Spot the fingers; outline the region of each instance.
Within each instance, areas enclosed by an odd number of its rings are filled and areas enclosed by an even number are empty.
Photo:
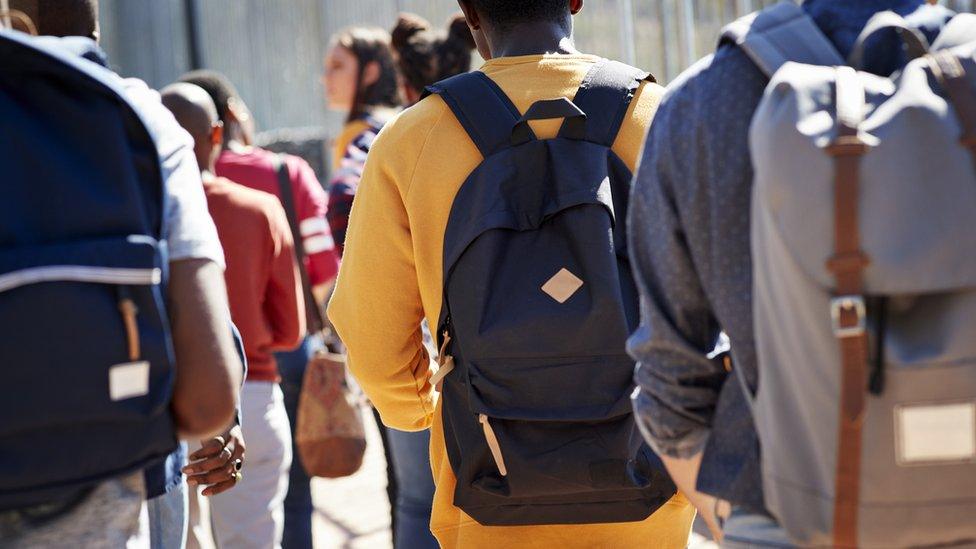
[[[220,452],[225,446],[225,442],[223,437],[216,437],[200,444],[203,446],[198,450],[189,456],[190,461],[194,461],[210,457]]]
[[[231,461],[235,459],[234,454],[229,448],[223,447],[216,453],[205,459],[189,464],[183,468],[183,472],[188,475],[204,473],[224,467]],[[191,459],[199,459],[192,456]]]
[[[210,497],[224,492],[234,487],[238,482],[237,478],[235,477],[229,480],[216,484],[205,489],[202,493],[203,496]]]
[[[187,477],[187,482],[192,485],[213,485],[221,483],[236,477],[238,473],[234,464],[231,464],[203,473]]]

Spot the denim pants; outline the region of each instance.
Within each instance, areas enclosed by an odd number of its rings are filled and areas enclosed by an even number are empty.
[[[723,533],[725,538],[722,545],[723,549],[793,549],[794,546],[784,531],[773,518],[765,515],[752,513],[735,507],[723,526]]]
[[[388,437],[397,485],[397,493],[395,505],[396,527],[394,535],[396,549],[437,549],[438,545],[430,530],[431,511],[434,492],[434,485],[429,457],[430,431],[414,432],[405,432],[388,428]]]
[[[147,500],[150,537],[150,545],[152,549],[182,549],[186,544],[188,511],[187,485],[184,481],[172,487],[166,494]]]
[[[308,336],[296,350],[275,355],[281,380],[280,386],[283,394],[285,407],[289,421],[292,438],[292,452],[293,458],[289,473],[288,491],[284,501],[284,530],[281,544],[283,549],[312,549],[312,517],[314,510],[311,492],[310,479],[301,462],[297,448],[294,444],[294,438],[298,407],[303,378],[307,364],[314,354],[322,345],[317,336]]]

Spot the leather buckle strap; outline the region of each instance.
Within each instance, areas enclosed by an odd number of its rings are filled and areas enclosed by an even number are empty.
[[[834,160],[834,255],[826,263],[835,278],[836,297],[830,301],[830,313],[833,332],[838,339],[841,361],[837,460],[836,464],[833,527],[834,547],[857,547],[863,415],[866,402],[868,343],[866,328],[866,306],[864,298],[864,271],[870,261],[861,248],[859,224],[860,196],[860,160],[870,147],[858,136],[858,127],[863,120],[865,93],[856,71],[848,67],[838,67],[836,79],[837,137],[826,151]]]

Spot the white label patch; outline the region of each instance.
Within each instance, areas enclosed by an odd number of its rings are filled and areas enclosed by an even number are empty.
[[[895,412],[896,446],[898,464],[904,466],[930,463],[963,462],[976,460],[976,402],[937,405],[917,405],[896,407]]]
[[[112,401],[117,401],[147,395],[149,391],[149,380],[150,366],[149,362],[143,361],[117,365],[110,368],[109,373],[109,381],[110,397]]]

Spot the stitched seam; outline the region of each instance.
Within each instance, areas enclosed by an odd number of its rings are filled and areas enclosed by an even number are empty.
[[[434,128],[438,126],[446,114],[451,112],[450,108],[446,108],[430,126],[426,135],[420,152],[414,161],[414,165],[410,176],[408,186],[402,193],[405,203],[409,196],[410,192],[412,189],[420,159],[423,156],[432,137]]]

